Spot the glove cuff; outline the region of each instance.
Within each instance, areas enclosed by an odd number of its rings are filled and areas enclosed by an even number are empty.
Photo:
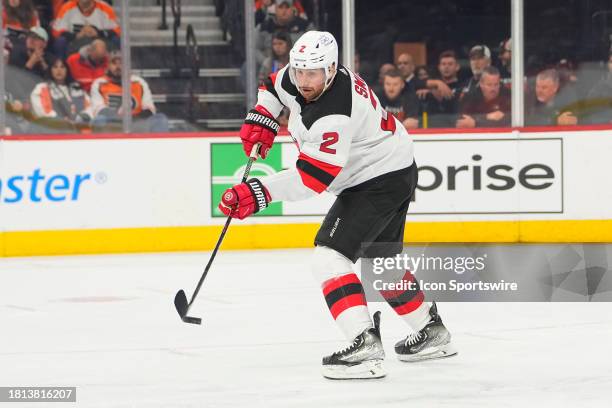
[[[261,211],[268,207],[268,205],[271,200],[270,194],[265,187],[260,181],[259,179],[254,178],[247,180],[245,184],[247,185],[255,199],[254,204],[254,213]]]
[[[263,114],[255,109],[251,109],[247,115],[244,124],[255,124],[263,127],[271,131],[276,136],[280,127],[279,123],[273,118],[269,116]]]

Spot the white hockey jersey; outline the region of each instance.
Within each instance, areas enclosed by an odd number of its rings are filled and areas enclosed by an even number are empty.
[[[360,77],[341,65],[332,84],[316,101],[307,103],[291,80],[287,66],[269,77],[259,89],[258,104],[264,107],[277,118],[284,105],[290,109],[288,129],[299,150],[299,155],[295,168],[285,170],[274,175],[262,178],[261,182],[268,188],[273,201],[285,200],[292,201],[304,199],[326,190],[337,195],[345,189],[357,185],[380,175],[409,167],[413,162],[413,144],[406,130],[397,119],[382,108],[376,95]]]

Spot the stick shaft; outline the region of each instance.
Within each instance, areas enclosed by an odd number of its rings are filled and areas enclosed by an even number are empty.
[[[188,306],[190,307],[196,298],[205,279],[215,258],[219,248],[222,242],[230,224],[232,219],[231,215],[228,216],[223,229],[202,275],[192,296]],[[244,183],[248,177],[252,165],[256,158],[257,155],[251,154],[244,171],[243,176],[241,182]]]

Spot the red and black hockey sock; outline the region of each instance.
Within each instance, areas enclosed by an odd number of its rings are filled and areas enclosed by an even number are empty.
[[[331,279],[323,283],[323,291],[326,302],[334,319],[347,309],[356,306],[365,306],[367,304],[362,284],[356,274],[350,273],[339,277]]]
[[[385,290],[380,292],[387,302],[395,311],[401,317],[416,331],[420,330],[430,321],[429,312],[429,306],[427,302],[424,302],[424,295],[417,281],[412,273],[407,270],[399,282],[405,289],[397,290]]]
[[[322,286],[326,302],[333,317],[340,327],[348,339],[352,341],[355,337],[365,330],[373,326],[369,313],[363,287],[357,275],[353,273],[349,273],[335,278],[330,279],[324,282]]]

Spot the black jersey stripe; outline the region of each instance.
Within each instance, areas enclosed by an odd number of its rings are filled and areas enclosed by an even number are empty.
[[[281,81],[281,86],[283,90],[284,90],[291,95],[295,97],[296,97],[300,95],[298,90],[296,86],[291,82],[290,76],[288,71],[289,67],[284,73],[282,78]]]
[[[328,187],[336,177],[331,174],[315,166],[307,161],[302,159],[298,159],[296,165],[297,169],[314,178]]]
[[[275,88],[271,78],[269,76],[264,79],[263,84],[267,91],[273,94],[280,103],[280,99],[278,94]]]

